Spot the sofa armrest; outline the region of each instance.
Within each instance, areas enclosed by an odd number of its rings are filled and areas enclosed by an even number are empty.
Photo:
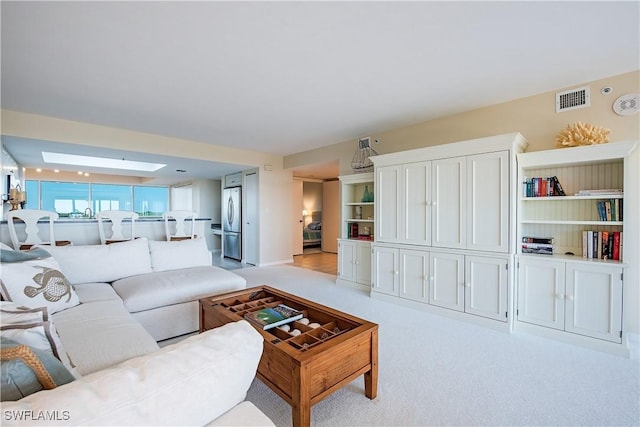
[[[189,338],[179,343],[165,347],[153,353],[128,360],[115,367],[99,371],[52,390],[41,391],[15,402],[3,402],[2,425],[204,425],[215,419],[243,401],[255,375],[263,347],[263,340],[260,334],[245,321],[238,321]],[[53,419],[18,419],[11,414],[31,414],[35,416],[49,413],[57,416]]]

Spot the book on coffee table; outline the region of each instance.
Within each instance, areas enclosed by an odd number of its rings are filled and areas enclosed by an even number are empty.
[[[303,313],[283,304],[282,304],[269,308],[264,308],[247,313],[243,316],[249,321],[260,326],[265,330],[298,320],[303,317]]]

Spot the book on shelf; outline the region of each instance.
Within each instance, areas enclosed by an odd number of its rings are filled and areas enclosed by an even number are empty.
[[[556,175],[552,177],[536,177],[529,179],[525,179],[523,182],[523,192],[525,197],[542,197],[565,196],[565,193]]]
[[[574,195],[579,196],[623,196],[623,189],[586,189],[584,190],[580,190]]]
[[[599,221],[622,221],[622,199],[611,199],[609,200],[603,200],[596,203]]]
[[[549,255],[553,254],[553,244],[535,243],[522,243],[522,253],[542,254]]]
[[[595,231],[587,230],[582,232],[583,234],[583,238],[582,257],[593,259],[616,260],[622,260],[622,232],[618,231]]]
[[[554,238],[552,237],[539,237],[527,236],[523,236],[522,239],[522,243],[527,243],[548,244],[553,244],[554,242]]]
[[[303,313],[283,304],[276,305],[278,306],[263,308],[258,310],[245,313],[244,318],[249,321],[261,327],[265,330],[298,320],[303,317]]]

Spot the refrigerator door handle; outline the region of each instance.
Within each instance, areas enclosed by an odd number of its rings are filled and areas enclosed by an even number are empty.
[[[230,196],[228,200],[227,207],[227,219],[231,228],[233,226],[234,214],[234,209],[232,197]]]

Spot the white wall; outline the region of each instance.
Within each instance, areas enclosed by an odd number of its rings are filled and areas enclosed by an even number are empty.
[[[292,215],[292,186],[293,180],[291,171],[274,169],[270,171],[262,169],[258,170],[259,188],[260,223],[259,228],[259,266],[280,264],[293,262],[292,255],[292,247],[291,224],[293,220]]]

